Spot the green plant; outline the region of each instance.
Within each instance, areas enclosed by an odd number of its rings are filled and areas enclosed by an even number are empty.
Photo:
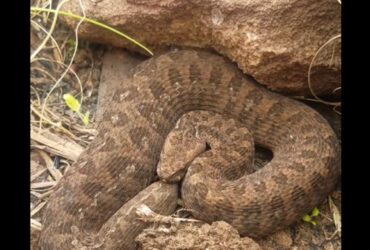
[[[319,214],[320,213],[318,208],[314,208],[310,215],[308,214],[304,215],[302,219],[302,220],[315,226],[317,225],[317,222],[313,220],[313,218],[318,216]]]
[[[151,55],[154,53],[142,44],[129,36],[109,26],[95,20],[89,18],[76,15],[72,13],[62,11],[50,9],[35,7],[31,7],[31,13],[36,13],[39,11],[47,12],[56,14],[57,15],[62,15],[76,19],[81,20],[83,19],[85,22],[90,23],[101,28],[105,29],[125,38],[126,39],[131,42],[143,49]]]
[[[77,114],[81,119],[85,125],[88,125],[89,121],[89,111],[88,111],[84,114],[82,114],[80,110],[81,106],[81,105],[78,100],[74,98],[71,94],[65,94],[64,93],[63,98],[66,104],[72,111],[77,113]]]

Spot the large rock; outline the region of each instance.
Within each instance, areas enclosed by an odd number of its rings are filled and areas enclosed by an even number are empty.
[[[102,0],[98,1],[84,1],[87,16],[119,29],[152,49],[161,48],[171,45],[211,48],[233,60],[247,74],[253,76],[256,80],[274,90],[295,95],[308,94],[307,74],[310,63],[316,51],[333,36],[340,34],[341,5],[335,0],[318,0],[312,1],[300,0],[153,0]],[[312,70],[311,81],[316,94],[329,94],[340,85],[341,80],[340,75],[341,66],[340,57],[340,41],[336,40],[326,47],[319,55]],[[104,43],[120,47],[137,48],[118,36],[102,29],[89,25],[83,25],[80,30],[80,36],[99,43]],[[64,5],[64,10],[80,13],[78,1],[69,1]],[[65,19],[71,25],[75,23],[70,19]]]
[[[241,238],[237,230],[227,223],[223,221],[212,222],[211,225],[204,223],[191,223],[187,222],[177,223],[173,223],[173,225],[169,225],[159,224],[159,226],[152,226],[144,230],[136,239],[139,244],[139,249],[146,250],[152,250],[159,249],[164,250],[187,249],[198,249],[221,250],[227,249],[230,250],[263,250],[253,239],[246,237]],[[171,218],[175,221],[177,218]]]

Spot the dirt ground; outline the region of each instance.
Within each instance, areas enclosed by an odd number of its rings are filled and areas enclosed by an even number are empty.
[[[61,178],[78,156],[88,145],[95,136],[96,111],[103,56],[107,48],[102,46],[80,41],[78,49],[72,64],[68,67],[69,62],[73,55],[73,48],[75,44],[73,31],[65,29],[62,25],[58,24],[53,36],[59,48],[52,42],[48,42],[31,63],[31,152],[31,187],[30,191],[31,199],[31,243],[32,249],[37,249],[37,241],[42,224],[42,213],[49,196],[57,182]],[[287,229],[276,233],[266,238],[253,242],[241,239],[230,227],[221,224],[221,229],[216,227],[214,235],[222,235],[219,230],[226,235],[230,232],[232,240],[236,245],[231,246],[225,245],[221,248],[208,248],[212,249],[265,249],[293,249],[312,250],[316,249],[333,250],[341,249],[340,223],[341,207],[341,191],[339,183],[335,191],[318,207],[319,215],[313,218],[317,225],[301,221]],[[202,235],[207,235],[211,238],[204,230],[211,230],[209,226],[189,225],[181,224],[164,246],[160,239],[163,235],[159,232],[153,236],[156,226],[149,230],[149,234],[140,235],[142,242],[148,242],[146,236],[151,240],[145,245],[144,249],[203,249],[201,248],[186,248],[186,244],[192,241],[184,240],[184,234],[190,234],[194,242],[202,242],[206,240],[198,237]],[[90,112],[89,125],[84,125],[80,117],[66,106],[63,100],[64,93],[69,93],[79,99],[83,92],[83,101],[81,107],[81,113]],[[332,125],[340,140],[340,115],[333,111],[331,106],[321,105],[311,101],[307,103],[315,108],[327,118]],[[31,53],[35,51],[46,35],[37,25],[33,24],[31,31]],[[168,242],[176,242],[178,248],[170,248]],[[42,24],[43,17],[32,19]],[[59,80],[65,70],[65,76]],[[43,102],[48,98],[45,106]],[[241,243],[235,243],[238,239]],[[155,245],[156,241],[160,245]]]

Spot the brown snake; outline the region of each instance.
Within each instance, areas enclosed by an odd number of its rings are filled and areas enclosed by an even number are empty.
[[[251,174],[243,175],[239,178],[217,178],[204,169],[201,161],[189,167],[182,185],[182,194],[186,207],[195,210],[195,217],[206,221],[225,220],[237,228],[242,235],[261,237],[291,224],[323,200],[333,189],[340,173],[339,147],[335,134],[324,118],[315,111],[303,104],[269,91],[244,75],[234,64],[220,56],[208,52],[191,50],[180,50],[157,56],[146,61],[137,67],[132,75],[132,79],[116,90],[100,125],[95,139],[58,184],[48,203],[44,216],[44,228],[39,242],[42,249],[129,249],[122,240],[126,237],[120,230],[125,227],[137,232],[135,225],[111,226],[117,224],[127,224],[127,219],[120,219],[122,214],[129,214],[130,199],[139,193],[141,200],[149,199],[164,213],[170,213],[176,206],[173,195],[177,189],[175,184],[156,183],[149,186],[155,179],[157,163],[166,137],[182,115],[193,110],[204,110],[216,112],[236,120],[249,130],[255,143],[273,151],[273,158],[265,167]],[[158,185],[168,191],[158,194]]]

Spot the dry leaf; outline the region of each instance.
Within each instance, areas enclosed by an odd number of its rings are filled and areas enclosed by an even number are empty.
[[[337,207],[332,200],[330,196],[329,199],[329,204],[330,210],[332,214],[335,226],[336,226],[336,230],[340,235],[341,231],[341,215]]]

